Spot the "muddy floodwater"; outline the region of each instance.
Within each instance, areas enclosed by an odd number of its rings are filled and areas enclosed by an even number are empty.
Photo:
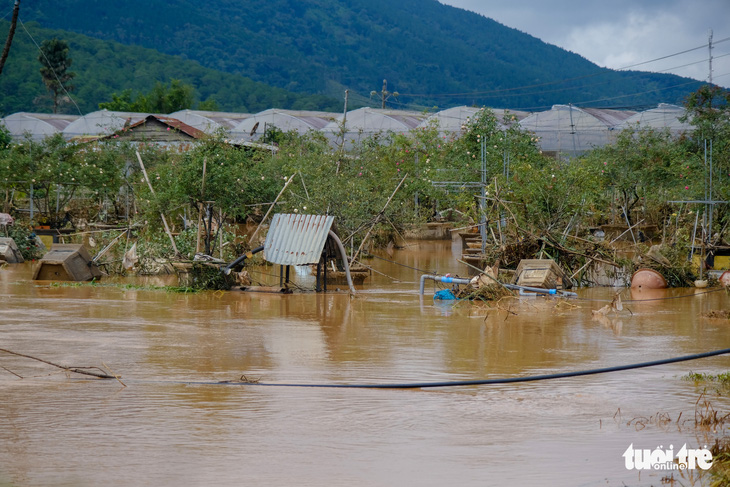
[[[531,376],[625,365],[730,348],[730,321],[702,318],[702,312],[729,308],[730,298],[723,290],[675,289],[642,294],[613,288],[578,289],[579,297],[569,300],[524,297],[502,301],[498,308],[471,302],[445,303],[432,300],[436,285],[428,280],[424,297],[419,295],[419,277],[425,273],[465,273],[456,243],[427,240],[366,261],[375,271],[352,298],[345,292],[278,294],[219,292],[183,294],[131,286],[176,284],[171,278],[103,278],[100,285],[62,286],[32,279],[32,263],[0,268],[0,347],[65,366],[102,368],[120,376],[120,382],[71,374],[46,363],[0,352],[0,486],[450,486],[631,486],[692,485],[700,472],[627,469],[623,455],[627,449],[698,449],[728,433],[726,426],[710,432],[694,428],[695,409],[704,387],[681,378],[690,372],[719,374],[730,370],[730,355],[620,372],[511,384],[407,389],[352,389],[298,385],[399,384]],[[625,311],[598,321],[591,314],[609,302],[621,290]],[[278,266],[252,269],[251,276],[261,284],[278,284]],[[729,399],[710,392],[704,397],[723,415],[730,411]],[[299,287],[314,288],[313,278],[299,271],[291,273]]]

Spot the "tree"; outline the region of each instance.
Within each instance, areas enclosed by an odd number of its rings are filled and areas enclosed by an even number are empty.
[[[682,121],[688,121],[697,128],[698,135],[703,138],[710,139],[714,138],[720,133],[727,130],[730,125],[730,91],[714,85],[704,85],[696,91],[690,94],[686,99],[685,106],[687,113],[682,119]]]
[[[58,108],[61,96],[64,92],[67,94],[75,88],[70,82],[75,76],[75,73],[67,71],[71,65],[72,61],[69,55],[69,48],[67,42],[56,38],[44,41],[41,45],[41,50],[38,59],[42,66],[40,72],[44,82],[53,99],[53,113],[57,113]]]
[[[124,89],[121,94],[113,93],[111,96],[113,101],[99,103],[99,108],[112,111],[131,112],[147,112],[147,100],[144,95],[140,95],[133,99],[132,90],[130,89]]]
[[[167,85],[158,81],[148,94],[139,94],[133,98],[132,91],[128,89],[119,94],[112,94],[112,102],[99,103],[99,108],[108,110],[151,113],[172,113],[180,110],[192,108],[194,103],[194,89],[192,85],[186,84],[177,79],[172,79]]]
[[[0,125],[0,152],[7,150],[12,142],[12,138],[10,133],[4,125]]]

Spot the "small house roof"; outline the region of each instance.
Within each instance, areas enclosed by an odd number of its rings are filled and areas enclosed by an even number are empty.
[[[169,142],[180,141],[180,138],[185,139],[199,139],[206,136],[205,132],[173,118],[160,115],[147,115],[145,118],[115,131],[114,133],[99,137],[102,139],[121,138],[157,142]],[[158,128],[150,130],[143,130],[157,125]],[[172,133],[167,135],[172,129]]]

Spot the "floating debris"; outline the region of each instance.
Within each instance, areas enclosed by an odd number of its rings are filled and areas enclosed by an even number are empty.
[[[1,237],[0,240],[0,262],[5,262],[11,264],[23,263],[24,259],[22,255],[13,238]]]
[[[54,244],[51,249],[40,261],[34,271],[33,278],[35,280],[85,281],[101,278],[102,274],[100,270],[84,246],[80,244]]]

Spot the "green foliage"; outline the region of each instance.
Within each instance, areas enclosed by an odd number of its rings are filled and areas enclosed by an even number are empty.
[[[0,151],[0,189],[4,190],[13,189],[29,195],[32,184],[34,206],[38,213],[39,222],[60,228],[66,221],[67,205],[81,193],[95,200],[114,198],[122,183],[125,160],[119,145],[110,150],[96,150],[91,146],[79,146],[66,142],[59,133],[40,142],[26,140],[22,143],[11,146],[9,150]]]
[[[4,151],[9,149],[12,142],[12,138],[10,133],[4,125],[0,125],[0,152]]]
[[[691,142],[685,139],[676,140],[668,132],[651,129],[635,129],[629,128],[622,131],[618,136],[616,143],[592,151],[577,162],[587,167],[592,177],[598,179],[599,196],[596,201],[618,219],[618,223],[625,223],[627,218],[632,223],[636,222],[635,211],[661,205],[670,200],[684,200],[700,197],[703,189],[704,166]]]
[[[36,237],[29,228],[16,222],[15,224],[7,226],[7,236],[14,240],[24,260],[28,261],[38,259],[42,257],[44,252],[38,244],[38,241]],[[5,236],[1,232],[0,235]]]
[[[66,0],[62,10],[52,0],[38,0],[24,7],[24,17],[48,28],[63,29],[127,45],[135,45],[195,61],[210,69],[237,74],[293,92],[328,94],[340,100],[345,89],[351,89],[350,103],[367,103],[370,91],[380,89],[384,77],[390,90],[401,92],[398,102],[420,106],[472,104],[520,109],[570,102],[578,104],[597,99],[615,100],[619,95],[623,104],[677,103],[702,84],[671,75],[625,71],[619,72],[601,68],[581,57],[478,14],[444,5],[434,0],[355,0],[344,3],[338,0],[245,2],[214,0],[204,3],[185,0],[110,3],[102,0]],[[259,94],[244,91],[240,104],[252,111],[262,101]],[[109,64],[125,62],[114,57],[113,46],[97,57],[108,71]],[[559,82],[562,90],[514,90],[518,87]],[[273,96],[265,108],[284,107],[282,101]],[[408,98],[407,93],[434,95]],[[168,76],[186,80],[176,71]],[[226,98],[215,96],[219,103],[227,103]],[[202,92],[204,83],[192,83]],[[114,86],[116,92],[131,86]],[[144,71],[156,70],[145,63]]]
[[[116,111],[151,113],[172,113],[180,110],[192,108],[194,103],[194,89],[192,85],[186,84],[177,79],[172,79],[168,85],[158,82],[148,94],[140,94],[134,99],[131,90],[125,90],[120,94],[113,93],[111,102],[100,103],[98,108]]]
[[[194,142],[182,152],[153,144],[130,145],[111,140],[72,145],[56,135],[41,142],[27,140],[0,151],[0,191],[28,194],[32,182],[36,207],[45,222],[62,225],[66,210],[76,213],[91,208],[90,221],[109,206],[122,207],[121,200],[128,192],[133,200],[131,219],[144,227],[139,244],[140,252],[177,259],[160,222],[163,212],[176,235],[176,245],[184,258],[192,258],[196,248],[197,222],[200,211],[206,212],[204,238],[206,254],[219,256],[220,231],[225,242],[223,260],[230,260],[243,244],[234,238],[238,230],[231,225],[253,218],[257,222],[290,178],[294,177],[273,211],[334,215],[339,234],[357,248],[368,229],[377,222],[373,234],[387,239],[450,208],[476,222],[483,216],[480,186],[466,183],[485,183],[487,221],[509,220],[514,242],[534,236],[557,243],[556,236],[605,223],[643,220],[663,227],[673,240],[664,255],[671,260],[670,285],[688,285],[695,276],[687,260],[696,208],[679,211],[666,201],[702,197],[709,168],[704,159],[704,146],[691,137],[675,138],[665,131],[628,129],[618,135],[615,143],[565,163],[543,156],[536,137],[508,120],[499,120],[486,108],[467,121],[457,135],[444,137],[434,125],[405,134],[379,133],[356,143],[349,152],[333,148],[323,134],[271,131],[269,140],[278,144],[277,150],[232,145],[223,133]],[[725,124],[716,121],[714,145],[724,147],[729,140]],[[155,193],[151,192],[140,171],[136,155],[139,150]],[[724,154],[717,154],[718,166],[725,172]],[[441,180],[459,183],[451,186],[434,185]],[[722,229],[728,216],[718,212]],[[726,190],[721,182],[716,196]]]
[[[691,372],[681,378],[684,380],[692,382],[696,385],[712,386],[717,393],[726,393],[730,388],[730,372],[727,372],[718,374],[700,373]]]
[[[49,39],[56,37],[66,39],[73,56],[75,72],[73,98],[83,114],[96,111],[100,103],[110,103],[119,102],[132,103],[140,93],[149,94],[159,82],[167,88],[173,79],[194,88],[193,105],[202,110],[222,110],[232,112],[254,113],[273,107],[295,109],[338,111],[342,109],[342,101],[321,95],[296,94],[285,89],[272,87],[236,73],[228,73],[201,66],[198,62],[136,46],[127,46],[66,31],[44,29],[34,22],[26,22],[25,26],[35,39]],[[51,104],[40,97],[46,90],[38,70],[36,47],[27,35],[16,35],[0,81],[0,116],[21,111],[50,110]],[[0,20],[0,33],[7,30],[9,22]],[[59,110],[70,111],[72,106],[60,104]]]
[[[730,200],[730,91],[716,86],[705,85],[689,96],[686,103],[687,113],[686,120],[696,127],[696,138],[702,142],[696,148],[698,159],[711,162],[713,171],[713,199],[726,201]],[[709,166],[704,181],[705,186],[709,191]],[[728,211],[720,215],[723,224],[728,222]]]
[[[75,73],[68,71],[72,63],[69,53],[69,47],[66,41],[54,38],[42,42],[38,59],[41,64],[40,72],[44,83],[51,94],[53,103],[53,113],[57,113],[60,101],[61,95],[73,91],[75,87],[69,83],[75,77]]]

